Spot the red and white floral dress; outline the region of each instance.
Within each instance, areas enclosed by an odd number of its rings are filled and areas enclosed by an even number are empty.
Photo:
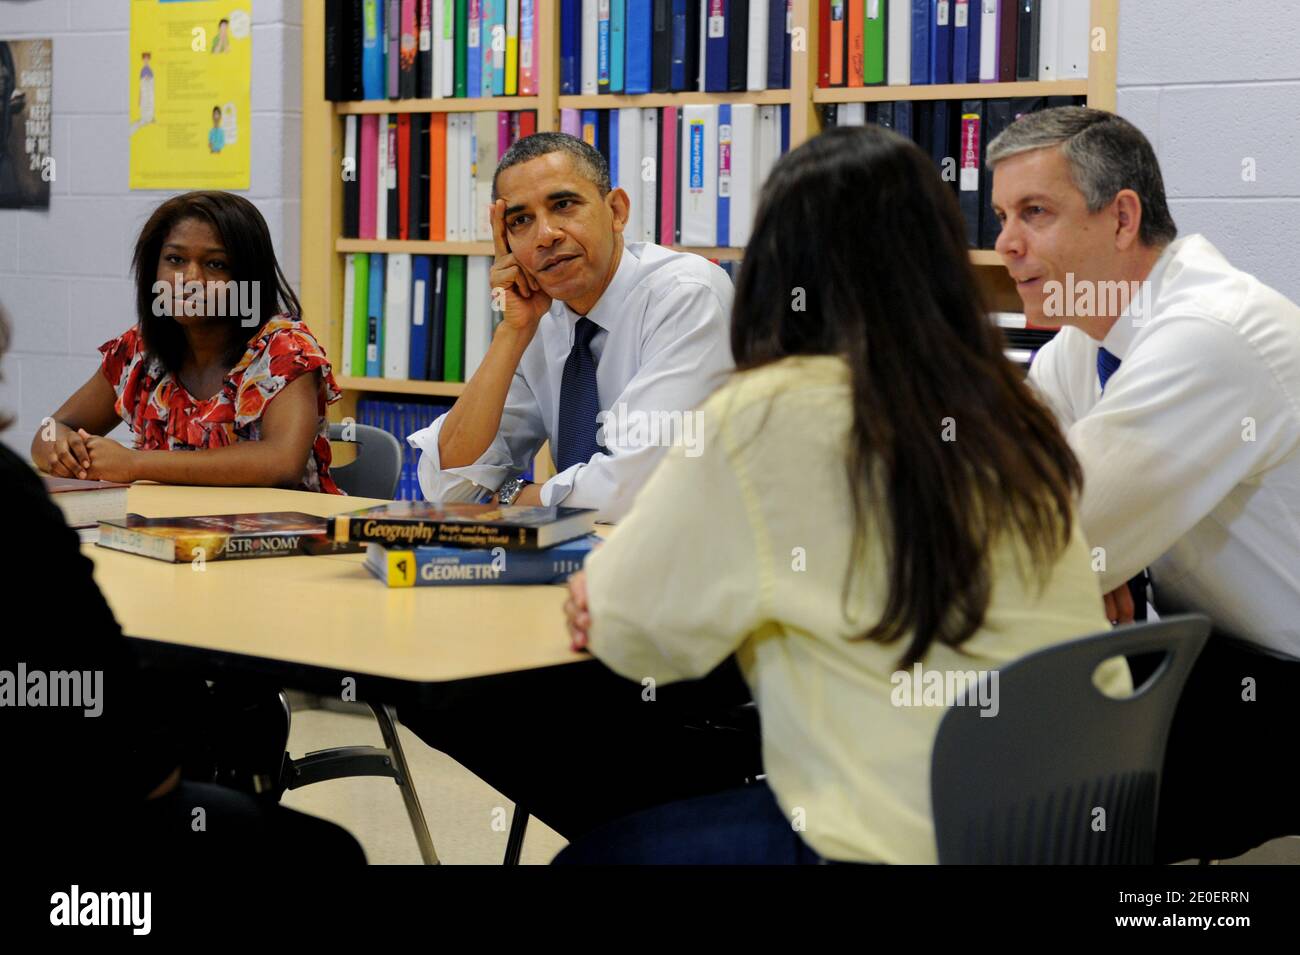
[[[322,384],[318,391],[318,431],[299,486],[302,490],[342,494],[330,475],[331,450],[328,441],[327,405],[341,399],[326,353],[305,324],[287,315],[276,315],[259,328],[239,360],[224,377],[220,391],[205,400],[195,399],[157,357],[147,354],[138,325],[101,346],[101,371],[116,393],[115,410],[130,427],[137,450],[193,450],[225,447],[237,441],[256,441],[261,439],[261,417],[266,407],[285,386],[302,375],[319,370]]]

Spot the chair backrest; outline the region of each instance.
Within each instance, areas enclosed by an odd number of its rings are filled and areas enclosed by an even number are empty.
[[[935,741],[931,770],[931,792],[939,861],[944,864],[1143,864],[1152,863],[1160,780],[1169,726],[1185,680],[1211,629],[1208,617],[1185,615],[1124,627],[1038,651],[998,671],[996,716],[982,716],[978,706],[952,706],[943,718]],[[1158,652],[1165,654],[1153,674],[1126,699],[1106,697],[1092,682],[1097,665],[1112,657]]]
[[[330,469],[335,481],[346,494],[353,496],[392,500],[396,493],[403,461],[402,447],[397,438],[383,429],[364,424],[350,424],[346,429],[341,423],[331,423],[329,427],[329,441],[356,444],[356,458],[352,463]]]

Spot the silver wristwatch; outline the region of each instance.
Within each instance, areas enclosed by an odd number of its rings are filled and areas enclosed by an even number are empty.
[[[498,492],[498,503],[503,506],[507,506],[511,504],[528,483],[523,477],[517,477],[508,480],[501,486]]]

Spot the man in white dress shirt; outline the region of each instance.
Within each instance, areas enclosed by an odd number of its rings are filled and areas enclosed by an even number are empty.
[[[624,241],[630,200],[623,188],[611,188],[608,166],[601,154],[585,142],[561,133],[539,133],[516,142],[503,157],[494,175],[492,219],[496,258],[491,273],[493,295],[504,314],[485,357],[452,410],[407,440],[422,453],[417,474],[426,499],[439,502],[483,500],[496,491],[505,503],[559,505],[599,509],[602,520],[618,520],[671,442],[692,440],[690,412],[721,383],[732,366],[728,335],[733,288],[727,273],[704,258],[648,243]],[[559,473],[543,484],[522,484],[519,477],[548,438]]]
[[[1029,322],[1062,329],[1034,359],[1029,378],[1056,413],[1085,472],[1080,519],[1093,551],[1112,620],[1131,620],[1134,608],[1125,582],[1150,567],[1155,606],[1162,614],[1192,610],[1210,615],[1220,636],[1212,640],[1187,686],[1171,737],[1165,792],[1160,827],[1162,844],[1178,830],[1168,819],[1181,808],[1193,827],[1197,811],[1266,815],[1277,788],[1264,778],[1247,781],[1237,768],[1193,781],[1172,765],[1184,744],[1188,761],[1215,751],[1216,737],[1235,752],[1234,765],[1290,759],[1268,751],[1270,733],[1284,730],[1283,697],[1300,689],[1300,306],[1232,265],[1200,234],[1177,238],[1153,149],[1139,130],[1114,114],[1077,106],[1026,114],[988,145],[994,208],[1003,225],[996,247],[1018,289]],[[1244,679],[1257,695],[1243,701]],[[1265,745],[1257,754],[1244,754],[1256,741]]]
[[[605,521],[619,519],[673,440],[692,446],[689,413],[723,382],[733,365],[729,340],[733,287],[725,272],[705,259],[647,243],[624,243],[630,197],[611,186],[606,159],[589,144],[562,133],[540,133],[516,142],[503,157],[495,173],[492,215],[496,257],[491,272],[492,293],[505,311],[486,356],[450,412],[407,440],[422,452],[418,472],[424,496],[438,502],[497,500],[518,505],[559,505],[594,508]],[[453,757],[568,838],[640,808],[738,785],[762,770],[757,727],[745,723],[730,732],[711,729],[751,696],[731,661],[701,681],[650,690],[590,661],[445,686],[429,694],[424,706],[402,709],[401,719],[427,743]],[[520,475],[549,438],[558,473],[543,484],[524,483]]]

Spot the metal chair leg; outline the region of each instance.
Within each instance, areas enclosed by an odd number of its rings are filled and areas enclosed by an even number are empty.
[[[423,862],[428,865],[437,865],[439,862],[411,776],[398,734],[396,716],[392,708],[386,705],[371,703],[370,706],[377,720],[386,747],[391,753],[397,774],[395,778],[401,792]]]
[[[512,818],[505,853],[502,864],[508,866],[518,865],[524,841],[529,815],[527,808],[521,804],[516,804]]]

